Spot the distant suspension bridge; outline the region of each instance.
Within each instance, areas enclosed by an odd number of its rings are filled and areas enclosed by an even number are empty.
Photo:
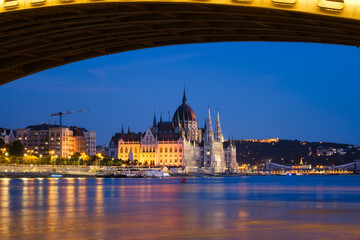
[[[360,174],[360,160],[356,160],[353,162],[336,166],[326,166],[321,168],[321,170],[327,170],[331,171],[332,170],[336,170],[353,171],[354,174]],[[265,160],[265,166],[264,170],[265,172],[278,171],[285,170],[283,171],[300,170],[311,170],[309,169],[294,168],[294,166],[289,165],[285,165],[271,162],[271,161],[272,160],[269,159]],[[317,168],[312,168],[315,169],[319,169]]]

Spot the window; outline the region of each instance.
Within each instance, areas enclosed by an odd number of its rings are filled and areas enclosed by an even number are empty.
[[[167,152],[167,148],[165,148],[165,154]]]
[[[126,146],[125,151],[125,153],[128,153],[128,150]]]
[[[172,153],[172,148],[169,148],[169,152]]]
[[[180,152],[182,152],[182,148],[180,146],[179,151]]]
[[[160,147],[160,153],[164,152],[163,151],[162,147],[161,149]]]
[[[123,153],[123,147],[120,148],[120,153]]]
[[[177,148],[175,146],[174,150],[175,154],[177,152]]]

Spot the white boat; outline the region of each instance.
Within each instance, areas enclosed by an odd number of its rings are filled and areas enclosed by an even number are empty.
[[[64,177],[60,174],[53,174],[49,177],[54,178],[61,178]]]
[[[148,170],[150,171],[145,171],[144,175],[146,176],[144,177],[150,177],[159,178],[170,177],[170,174],[166,172],[159,171],[153,170]]]

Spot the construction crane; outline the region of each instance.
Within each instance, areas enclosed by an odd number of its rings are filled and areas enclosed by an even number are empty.
[[[74,111],[60,112],[51,114],[51,117],[55,116],[59,116],[59,121],[61,127],[62,125],[62,116],[68,114],[78,113],[83,112],[87,112],[91,110],[88,109],[86,110],[78,110]]]

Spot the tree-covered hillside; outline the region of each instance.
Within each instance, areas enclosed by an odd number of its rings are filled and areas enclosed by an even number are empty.
[[[352,162],[356,159],[360,159],[360,147],[352,145],[321,142],[303,142],[296,140],[280,140],[277,142],[270,142],[272,143],[263,142],[235,140],[237,156],[237,161],[241,164],[250,164],[252,165],[262,163],[264,159],[270,159],[274,162],[282,164],[299,164],[302,157],[304,164],[310,164],[314,166],[319,165],[337,165]]]

